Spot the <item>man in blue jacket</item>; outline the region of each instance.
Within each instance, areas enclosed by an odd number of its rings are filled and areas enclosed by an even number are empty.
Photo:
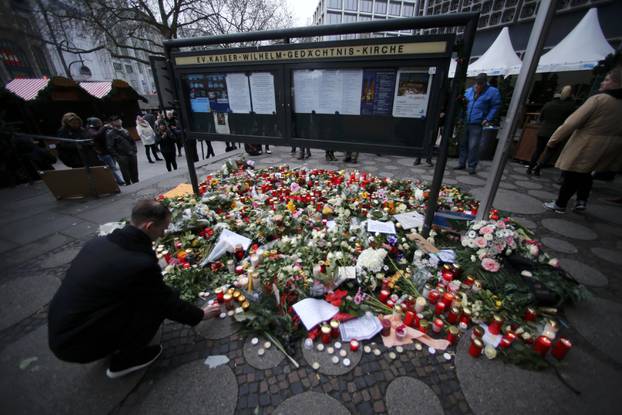
[[[465,129],[465,133],[461,140],[460,144],[459,165],[454,169],[463,170],[468,166],[469,174],[475,174],[477,165],[479,160],[479,151],[482,129],[493,121],[499,109],[501,102],[501,97],[498,89],[487,84],[487,75],[481,72],[476,78],[476,83],[471,87],[467,89],[464,95],[468,103],[466,108]]]

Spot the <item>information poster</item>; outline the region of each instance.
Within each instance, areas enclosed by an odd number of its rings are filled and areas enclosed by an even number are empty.
[[[250,113],[251,109],[251,99],[248,78],[245,73],[231,73],[226,75],[226,84],[228,95],[229,106],[232,113]]]
[[[215,129],[217,134],[230,134],[230,129],[229,125],[228,114],[226,113],[215,112],[213,113]]]
[[[296,113],[340,114],[355,115],[360,115],[360,93],[363,76],[363,70],[313,70],[309,71],[294,71],[294,104]]]
[[[252,105],[253,111],[257,114],[271,114],[276,113],[276,108],[274,82],[274,78],[272,74],[268,72],[260,72],[250,74],[250,86]]]
[[[294,97],[294,109],[296,113],[311,113],[315,111],[319,108],[319,94],[318,90],[320,83],[321,71],[309,70],[293,71]]]
[[[191,98],[191,111],[197,113],[208,113],[210,112],[210,108],[209,99],[206,97],[199,97],[197,98]]]
[[[431,86],[432,76],[426,72],[411,70],[398,70],[393,109],[393,117],[422,118],[426,116]]]
[[[360,102],[360,113],[363,115],[381,115],[388,116],[392,114],[392,109],[393,103],[396,74],[395,70],[388,69],[382,70],[365,70],[363,74],[361,95]]]

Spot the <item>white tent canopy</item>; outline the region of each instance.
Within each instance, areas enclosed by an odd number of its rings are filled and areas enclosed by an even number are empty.
[[[614,51],[605,38],[599,23],[598,16],[596,8],[591,8],[573,30],[558,44],[548,52],[541,56],[537,70],[538,73],[547,72],[576,71],[586,70],[590,70],[601,60]]]
[[[467,76],[471,77],[481,73],[485,73],[491,76],[502,75],[502,76],[518,74],[522,62],[515,52],[510,39],[508,27],[504,27],[487,51],[477,60],[468,66]]]

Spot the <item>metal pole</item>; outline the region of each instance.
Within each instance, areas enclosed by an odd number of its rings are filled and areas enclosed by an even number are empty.
[[[492,206],[505,165],[509,156],[512,140],[522,116],[523,107],[527,97],[539,60],[545,39],[554,16],[557,0],[542,0],[535,20],[532,29],[521,68],[507,113],[505,126],[502,131],[492,164],[492,168],[484,189],[484,195],[480,203],[476,220],[481,220],[488,217],[488,213]]]
[[[459,60],[456,70],[449,99],[449,105],[445,120],[441,142],[439,146],[439,153],[437,159],[427,207],[425,217],[422,233],[424,237],[428,237],[431,229],[435,213],[437,209],[438,197],[440,190],[447,161],[448,153],[449,141],[453,134],[454,124],[458,109],[457,102],[458,95],[463,93],[462,89],[463,83],[466,77],[468,62],[474,40],[478,18],[477,16],[465,26],[464,37],[464,48],[463,55],[459,56]]]
[[[173,66],[170,57],[170,48],[165,45],[165,55],[168,65],[169,75],[173,83],[175,98],[175,108],[181,129],[183,142],[184,152],[188,168],[188,172],[193,190],[195,195],[199,194],[198,180],[194,163],[191,157],[194,154],[189,154],[188,148],[186,144],[186,123],[181,110],[179,98],[180,96],[177,80],[174,75]]]

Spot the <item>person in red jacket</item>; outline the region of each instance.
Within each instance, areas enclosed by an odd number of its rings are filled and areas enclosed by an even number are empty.
[[[161,345],[148,345],[165,318],[181,323],[194,326],[204,319],[214,317],[220,311],[217,304],[200,308],[180,299],[178,293],[164,283],[156,255],[152,248],[152,242],[161,237],[170,222],[171,214],[167,207],[153,200],[142,200],[137,202],[132,211],[130,224],[104,237],[98,237],[86,243],[73,261],[64,280],[50,303],[48,315],[48,338],[50,350],[61,360],[78,363],[86,363],[111,356],[109,368],[106,373],[109,378],[117,378],[148,366],[156,360],[163,350]]]

